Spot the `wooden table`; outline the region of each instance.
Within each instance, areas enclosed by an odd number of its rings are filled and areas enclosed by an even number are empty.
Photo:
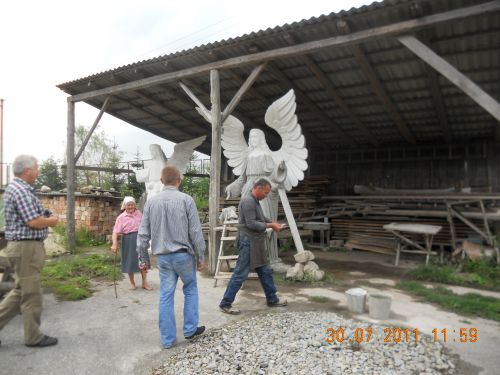
[[[318,248],[324,250],[328,249],[330,245],[330,230],[331,226],[330,223],[320,222],[302,222],[301,225],[304,230],[310,230],[313,232],[311,245],[309,246]],[[316,231],[319,235],[319,242],[314,242],[314,235]]]
[[[436,255],[437,253],[432,251],[432,246],[433,236],[439,232],[442,228],[441,226],[421,224],[391,223],[383,226],[384,229],[392,233],[398,240],[396,251],[395,266],[398,266],[401,252],[421,254],[426,254],[426,260],[425,264],[428,265],[430,255]],[[425,247],[412,240],[404,235],[412,234],[423,235],[425,242]],[[413,249],[406,249],[407,246],[413,247]]]

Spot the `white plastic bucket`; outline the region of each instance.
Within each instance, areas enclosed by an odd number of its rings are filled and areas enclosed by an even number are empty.
[[[355,313],[363,313],[365,309],[365,306],[367,291],[361,288],[354,288],[348,290],[345,292],[347,300],[348,310]]]
[[[368,296],[369,316],[374,319],[383,320],[390,318],[389,317],[392,299],[392,297],[388,295],[380,294],[371,294]]]

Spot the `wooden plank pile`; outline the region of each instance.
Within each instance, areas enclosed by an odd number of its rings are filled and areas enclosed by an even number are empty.
[[[384,197],[328,197],[330,202],[324,205],[322,213],[330,219],[332,227],[332,239],[345,240],[345,247],[384,253],[394,253],[396,245],[394,235],[383,229],[384,225],[394,222],[405,223],[416,223],[441,226],[443,228],[434,238],[434,244],[452,248],[453,246],[452,236],[448,219],[447,203],[460,203],[460,212],[478,228],[484,228],[484,222],[500,221],[500,196],[476,196],[466,195],[460,196],[433,197],[429,196],[421,197],[396,196]],[[478,233],[454,216],[453,221],[457,240],[478,237]],[[421,236],[408,236],[416,242],[422,242]],[[478,203],[481,200],[485,205],[485,211],[483,215]],[[317,209],[315,213],[322,212]]]

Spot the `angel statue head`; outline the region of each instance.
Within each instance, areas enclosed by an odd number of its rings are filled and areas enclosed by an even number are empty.
[[[259,149],[263,151],[267,151],[271,152],[266,142],[265,135],[263,131],[259,129],[251,129],[249,133],[248,145],[250,150],[257,149]]]

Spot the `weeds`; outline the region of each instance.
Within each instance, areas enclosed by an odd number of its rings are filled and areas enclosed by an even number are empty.
[[[414,295],[421,297],[423,301],[434,303],[448,310],[461,314],[481,317],[498,321],[500,321],[500,300],[496,298],[483,296],[475,293],[469,293],[462,295],[455,294],[450,290],[440,286],[428,288],[420,283],[415,281],[401,281],[396,284],[397,288],[408,292]]]
[[[92,294],[90,279],[96,279],[113,280],[114,271],[113,268],[113,257],[106,255],[100,255],[95,254],[88,256],[78,256],[65,259],[58,259],[46,263],[42,273],[42,287],[49,288],[59,297],[65,300],[79,300],[87,298]],[[116,277],[118,280],[123,277],[120,271],[116,271]]]
[[[82,247],[97,246],[102,245],[106,243],[104,236],[97,236],[84,227],[77,227],[75,233],[75,241],[77,247]],[[62,240],[62,244],[67,250],[68,246],[67,229],[65,224],[60,223],[55,227],[53,229],[55,233],[59,235]]]
[[[310,301],[318,303],[325,303],[331,300],[327,297],[321,296],[312,296],[308,299],[310,299]]]

